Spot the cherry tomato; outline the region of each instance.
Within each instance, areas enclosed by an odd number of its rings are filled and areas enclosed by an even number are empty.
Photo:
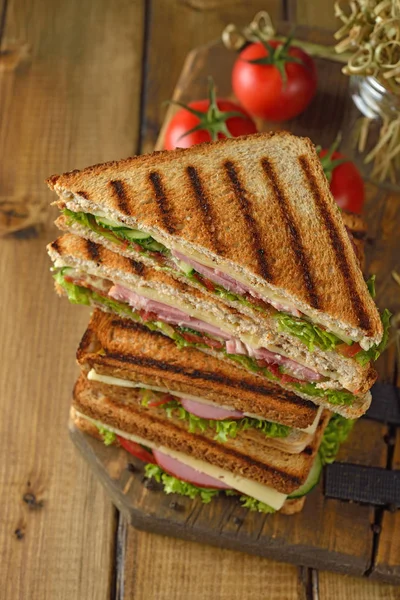
[[[212,128],[216,128],[216,137],[218,139],[227,137],[225,133],[218,129],[218,120],[208,122],[204,121],[204,127],[191,132],[190,131],[201,123],[199,116],[182,107],[172,118],[166,130],[164,142],[164,148],[169,150],[176,148],[187,148],[205,142],[209,142],[213,139]],[[216,104],[221,114],[225,113],[236,112],[243,116],[232,116],[223,121],[226,125],[229,134],[233,137],[237,137],[243,135],[257,133],[256,125],[246,111],[237,104],[228,100],[221,99],[217,99]],[[188,108],[198,111],[206,116],[210,106],[210,100],[203,100],[195,101],[188,104]]]
[[[358,214],[362,212],[365,199],[364,184],[362,177],[356,166],[341,153],[335,150],[331,155],[329,162],[321,161],[330,184],[330,189],[338,206],[343,209]],[[322,149],[319,154],[321,159],[329,155],[330,150]],[[334,161],[344,161],[339,164]]]
[[[121,446],[129,453],[143,461],[149,463],[155,464],[155,460],[152,453],[143,448],[140,444],[137,443],[117,435],[118,440]]]
[[[285,43],[274,40],[264,43],[259,42],[251,44],[242,51],[235,63],[232,73],[232,86],[235,94],[241,104],[252,116],[256,116],[273,121],[283,121],[291,119],[304,111],[311,101],[315,94],[317,86],[317,75],[314,61],[309,55],[299,48],[290,45],[290,38]]]

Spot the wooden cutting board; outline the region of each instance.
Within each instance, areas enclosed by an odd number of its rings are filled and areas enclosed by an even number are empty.
[[[256,554],[295,564],[400,583],[400,512],[393,513],[380,509],[323,498],[322,483],[309,495],[302,513],[292,516],[254,514],[240,507],[234,498],[219,498],[208,505],[177,496],[167,496],[156,486],[144,484],[142,465],[121,449],[108,448],[70,426],[72,439],[103,483],[115,504],[137,528]],[[367,273],[377,273],[377,303],[382,308],[386,306],[394,313],[400,312],[400,290],[391,275],[400,257],[400,237],[398,231],[400,220],[400,196],[367,183],[366,218],[368,223],[367,258]],[[341,64],[325,59],[316,59],[319,81],[317,96],[307,111],[284,127],[297,134],[309,136],[315,143],[328,147],[340,129],[345,130],[350,100],[348,93],[348,79],[341,74]],[[236,56],[217,42],[193,51],[188,55],[172,99],[185,102],[206,97],[208,75],[213,75],[220,96],[231,97],[230,72]],[[387,468],[400,468],[400,434],[389,427],[370,420],[361,419],[349,439],[343,446],[338,457],[340,461]],[[393,344],[379,361],[378,367],[382,381],[396,383],[396,352]],[[296,32],[297,37],[320,43],[331,43],[331,39],[322,33],[299,28]],[[156,148],[162,149],[165,126],[176,109],[170,106]],[[273,124],[258,121],[259,129],[266,131],[276,128]]]

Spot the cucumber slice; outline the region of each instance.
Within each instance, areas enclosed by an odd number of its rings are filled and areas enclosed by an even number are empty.
[[[194,268],[189,265],[189,264],[185,262],[180,260],[175,259],[174,258],[175,262],[181,271],[187,275],[189,275],[193,273],[194,272]]]
[[[322,462],[318,453],[314,462],[314,463],[306,480],[304,484],[287,497],[291,499],[301,497],[307,494],[318,484],[322,470]]]
[[[139,230],[130,229],[126,229],[125,231],[124,229],[124,236],[129,239],[132,240],[142,240],[150,238],[150,234],[147,233]]]
[[[109,228],[111,227],[114,228],[118,228],[125,227],[120,223],[116,222],[106,218],[107,217],[100,217],[95,215],[95,219],[98,224]]]

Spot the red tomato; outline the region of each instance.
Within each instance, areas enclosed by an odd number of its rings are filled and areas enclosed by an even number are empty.
[[[251,115],[274,121],[283,121],[291,119],[304,111],[311,101],[315,94],[317,85],[317,76],[314,61],[309,55],[299,48],[277,41],[272,40],[268,42],[270,50],[260,42],[249,45],[240,54],[234,65],[232,73],[232,85],[235,95],[244,107]],[[263,58],[269,60],[271,64],[255,64],[251,62]]]
[[[336,202],[340,208],[357,214],[361,214],[365,199],[364,183],[360,173],[357,168],[351,161],[347,160],[341,152],[333,152],[329,163],[325,164],[323,160],[322,161],[325,173],[330,183],[330,188]],[[344,159],[345,161],[330,169],[330,163],[333,161]],[[322,159],[328,154],[329,150],[323,148],[318,155]]]
[[[169,402],[176,399],[175,398],[175,397],[170,394],[164,394],[161,398],[158,396],[154,396],[155,400],[150,400],[147,404],[147,406],[151,407],[155,407],[160,406]]]
[[[121,446],[129,453],[143,461],[149,463],[156,464],[152,453],[146,450],[139,444],[130,440],[128,440],[122,437],[117,435],[118,440]]]
[[[361,351],[361,347],[359,343],[354,343],[350,345],[344,343],[337,346],[336,347],[337,351],[342,355],[346,357],[353,357]]]
[[[165,135],[164,144],[164,148],[168,150],[176,148],[187,148],[200,143],[212,141],[212,129],[216,131],[215,138],[221,139],[227,137],[220,126],[226,125],[228,131],[232,137],[256,133],[257,131],[256,125],[247,112],[237,104],[228,100],[221,99],[217,99],[216,103],[218,111],[215,119],[207,115],[210,108],[210,99],[191,102],[188,105],[189,108],[204,114],[203,127],[195,131],[189,132],[201,123],[200,117],[185,108],[181,108],[173,117],[169,123]],[[226,118],[223,113],[238,112],[243,116],[234,116]]]

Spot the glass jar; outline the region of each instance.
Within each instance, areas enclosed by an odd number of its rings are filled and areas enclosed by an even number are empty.
[[[397,156],[396,164],[392,163],[390,169],[385,173],[385,160],[392,150],[386,144],[378,159],[378,163],[373,159],[368,161],[368,156],[378,143],[382,132],[382,128],[395,119],[400,117],[400,96],[393,93],[382,85],[376,78],[352,75],[350,79],[349,90],[353,103],[348,121],[350,125],[348,132],[343,132],[345,136],[342,146],[346,153],[351,155],[364,177],[391,189],[400,190],[400,152]],[[400,144],[400,121],[395,138],[392,149]],[[380,175],[384,175],[384,179],[379,181]]]

